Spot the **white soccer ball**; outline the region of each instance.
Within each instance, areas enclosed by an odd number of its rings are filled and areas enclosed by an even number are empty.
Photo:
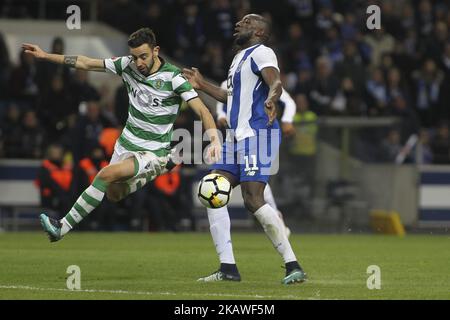
[[[225,206],[229,201],[231,197],[232,192],[232,188],[231,184],[225,176],[215,173],[211,173],[203,177],[199,184],[198,191],[198,199],[205,207],[210,208],[219,208]]]

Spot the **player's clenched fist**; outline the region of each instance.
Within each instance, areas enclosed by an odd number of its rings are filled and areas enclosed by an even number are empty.
[[[271,100],[273,99],[269,99],[267,100],[266,100],[264,105],[265,107],[265,111],[269,118],[269,120],[268,124],[271,126],[277,115],[276,106],[276,104]]]

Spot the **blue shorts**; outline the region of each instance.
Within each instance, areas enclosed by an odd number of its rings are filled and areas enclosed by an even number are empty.
[[[281,141],[281,134],[279,129],[260,129],[255,136],[243,139],[244,140],[230,142],[226,141],[223,146],[222,158],[217,162],[211,166],[210,170],[220,170],[229,172],[235,177],[238,183],[248,181],[257,181],[267,183],[271,175],[275,174],[278,170],[278,162],[275,163]]]

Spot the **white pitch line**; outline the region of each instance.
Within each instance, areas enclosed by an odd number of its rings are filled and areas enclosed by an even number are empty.
[[[49,291],[72,292],[95,293],[125,294],[136,295],[155,295],[178,296],[200,296],[223,297],[241,298],[272,299],[274,298],[283,300],[284,299],[299,299],[300,297],[291,295],[281,296],[254,295],[239,295],[231,294],[209,293],[202,294],[190,293],[157,292],[138,291],[116,290],[87,289],[74,290],[59,288],[44,288],[28,286],[18,285],[0,285],[0,289],[15,289],[37,291]],[[313,298],[305,298],[308,299],[315,299]]]

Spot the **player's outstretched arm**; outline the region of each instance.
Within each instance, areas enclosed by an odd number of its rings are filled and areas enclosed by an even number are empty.
[[[26,43],[22,44],[22,49],[26,52],[24,53],[30,54],[36,58],[46,60],[57,64],[61,64],[78,69],[81,69],[91,71],[105,71],[104,61],[101,59],[95,59],[84,56],[79,55],[75,55],[71,56],[67,55],[51,54],[46,52],[36,45]]]
[[[227,91],[224,89],[204,79],[198,69],[194,67],[190,68],[192,69],[184,68],[183,71],[184,75],[192,85],[194,89],[201,90],[215,99],[223,103],[227,103]]]
[[[269,91],[268,96],[265,102],[265,110],[269,118],[269,125],[271,125],[275,119],[277,114],[276,104],[280,97],[282,92],[282,86],[280,78],[279,72],[276,68],[272,67],[267,67],[262,69],[261,73],[263,78],[265,82],[269,87]]]
[[[193,109],[195,113],[199,116],[203,124],[203,126],[209,137],[211,141],[211,145],[208,151],[208,155],[212,161],[216,161],[220,158],[221,154],[221,141],[219,138],[218,132],[215,123],[214,119],[207,107],[203,103],[200,98],[197,97],[192,99],[187,102],[189,107]]]

